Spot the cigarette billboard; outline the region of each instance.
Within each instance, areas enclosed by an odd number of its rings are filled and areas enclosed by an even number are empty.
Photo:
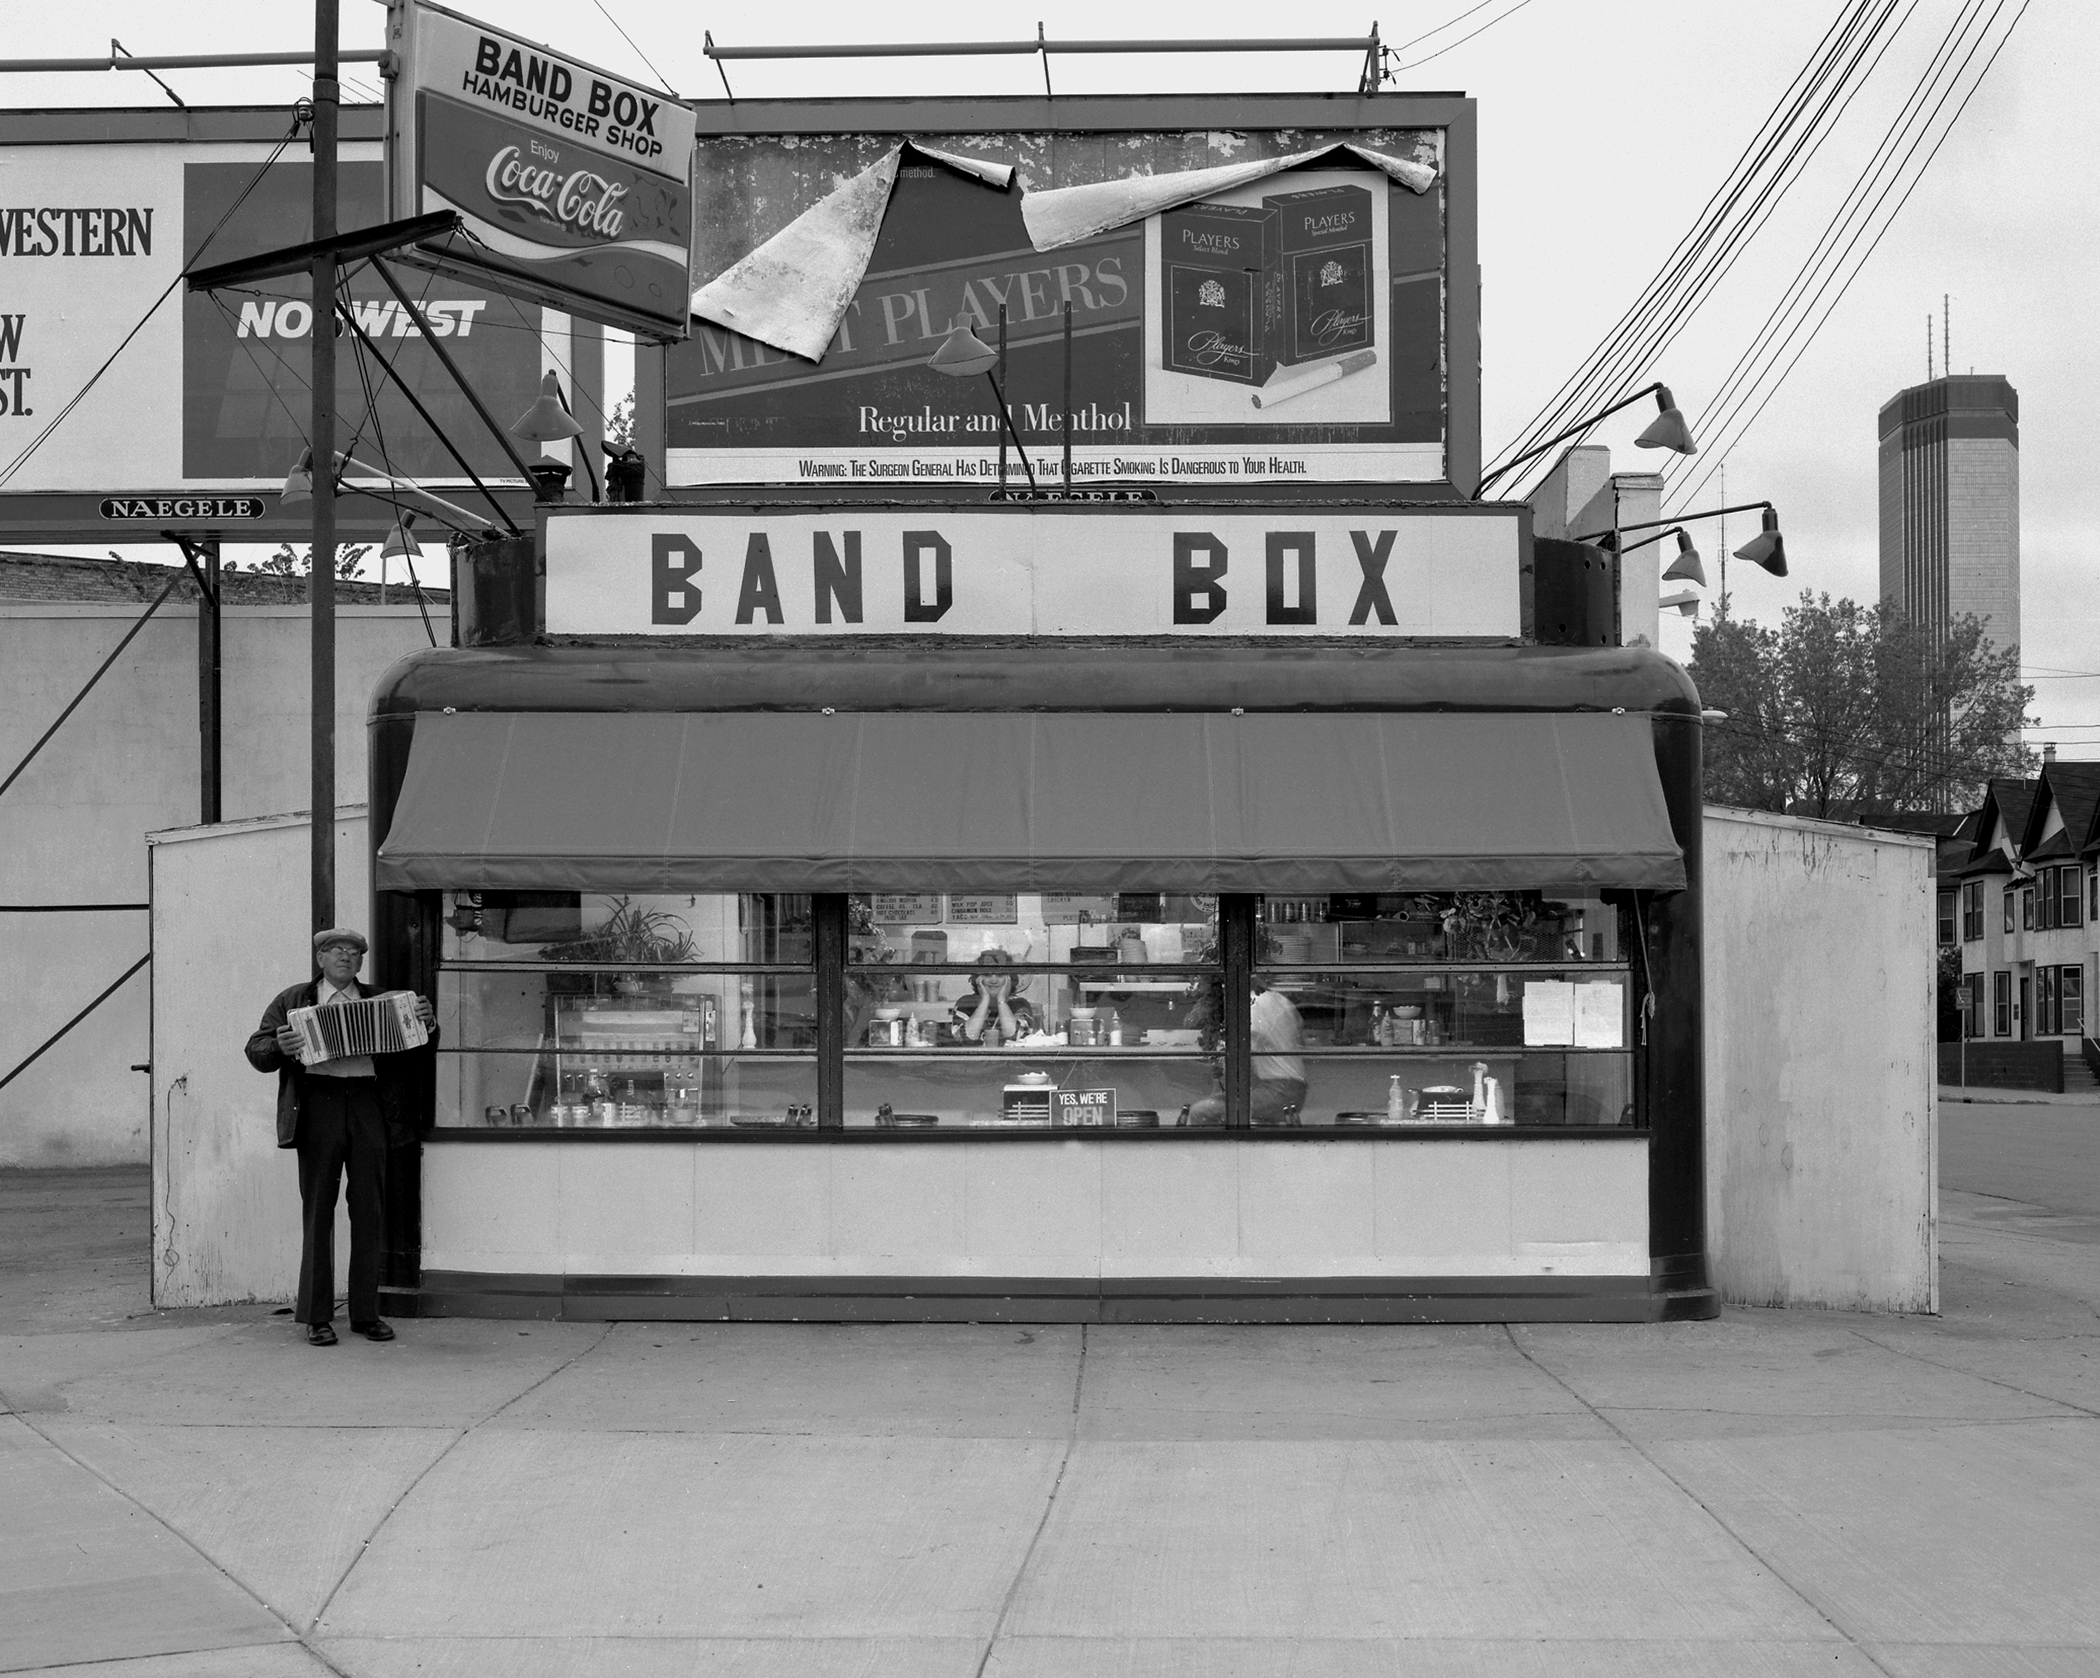
[[[1469,101],[1370,96],[1337,101],[1237,99],[1173,128],[1146,122],[1177,102],[1108,100],[968,104],[738,108],[736,133],[704,131],[723,117],[704,107],[695,160],[699,252],[691,337],[666,356],[667,476],[673,485],[804,485],[871,493],[994,482],[1004,442],[1009,484],[1059,476],[1068,429],[1075,486],[1196,485],[1205,493],[1273,494],[1279,485],[1448,485],[1477,459],[1477,340],[1474,334]],[[1040,108],[1058,126],[1016,127],[1014,103]],[[1002,315],[1006,346],[1002,399],[994,390]]]
[[[389,0],[388,43],[399,60],[388,86],[389,164],[396,217],[453,209],[462,217],[464,233],[416,250],[412,260],[447,274],[480,279],[562,310],[662,341],[684,336],[690,287],[693,113],[675,97],[423,0]]]
[[[303,275],[212,296],[189,294],[178,282],[187,262],[232,260],[306,239],[310,225],[311,165],[301,145],[270,159],[289,125],[288,112],[199,112],[191,130],[219,138],[168,141],[160,112],[83,112],[93,143],[18,144],[35,126],[18,120],[0,130],[0,493],[68,492],[101,498],[112,537],[137,519],[194,523],[219,491],[232,520],[280,485],[305,445],[312,300]],[[430,323],[497,414],[521,413],[537,392],[541,366],[540,315],[483,285],[436,278],[421,288]],[[360,461],[435,485],[465,481],[452,455],[346,331],[338,361],[339,434]],[[347,282],[354,317],[480,473],[511,481],[515,469],[377,276],[362,273]],[[340,172],[340,223],[346,230],[383,221],[383,181],[375,113],[347,111],[344,156]],[[164,505],[173,496],[188,509],[179,518]]]

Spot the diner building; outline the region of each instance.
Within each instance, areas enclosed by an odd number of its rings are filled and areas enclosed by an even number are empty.
[[[1236,98],[701,105],[693,338],[639,366],[647,501],[544,507],[534,536],[457,550],[455,644],[403,660],[370,710],[373,977],[434,996],[443,1026],[431,1131],[395,1187],[394,1310],[597,1318],[1194,1321],[1646,1320],[1714,1314],[1705,1253],[1700,948],[1700,703],[1683,671],[1647,646],[1620,646],[1613,562],[1602,548],[1534,539],[1528,506],[1480,499],[1473,105],[1461,97]]]

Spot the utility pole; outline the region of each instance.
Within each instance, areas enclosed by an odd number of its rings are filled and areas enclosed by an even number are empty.
[[[335,725],[336,653],[335,608],[335,352],[334,313],[335,257],[332,249],[316,256],[312,267],[311,364],[312,538],[310,588],[311,632],[311,919],[314,932],[336,925],[335,786]],[[312,239],[331,240],[337,232],[338,76],[339,0],[316,0],[312,143],[313,155]]]

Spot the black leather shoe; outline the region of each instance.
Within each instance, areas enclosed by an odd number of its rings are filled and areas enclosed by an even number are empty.
[[[332,1326],[327,1323],[306,1325],[306,1340],[309,1345],[320,1347],[335,1346],[338,1342],[338,1337]]]
[[[395,1331],[383,1320],[376,1319],[366,1323],[353,1324],[352,1328],[355,1333],[375,1342],[386,1342],[396,1338]]]

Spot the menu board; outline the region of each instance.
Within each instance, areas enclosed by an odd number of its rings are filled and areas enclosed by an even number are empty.
[[[1622,985],[1616,980],[1593,980],[1574,985],[1574,1047],[1617,1049],[1624,1046]]]
[[[878,924],[905,925],[939,924],[942,920],[942,893],[921,894],[872,894],[872,920]]]
[[[949,894],[946,918],[947,924],[1015,924],[1018,919],[1016,894]]]
[[[1118,898],[1110,896],[1073,893],[1044,893],[1042,899],[1042,917],[1045,925],[1069,925],[1105,923],[1118,919]]]

